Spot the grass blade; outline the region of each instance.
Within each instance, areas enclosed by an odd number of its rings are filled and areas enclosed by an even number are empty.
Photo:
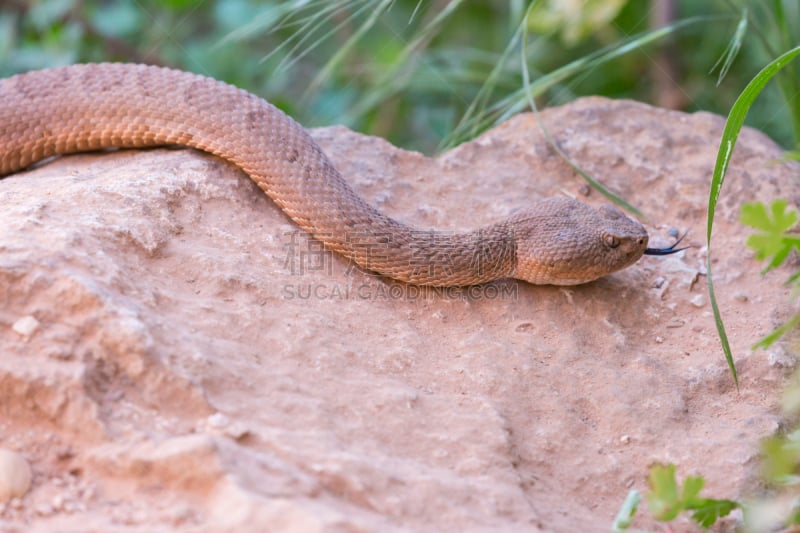
[[[473,116],[466,115],[442,144],[441,149],[449,148],[476,136],[483,131],[499,124],[528,107],[528,93],[535,97],[581,73],[592,71],[602,65],[628,53],[640,50],[645,46],[657,41],[685,28],[702,24],[709,24],[717,20],[729,20],[731,17],[698,16],[677,21],[667,26],[633,35],[613,44],[579,58],[540,77],[497,102],[490,108],[475,112]]]
[[[345,43],[339,46],[337,51],[333,55],[320,70],[311,82],[306,90],[302,99],[307,103],[310,95],[318,91],[320,87],[327,78],[331,77],[336,70],[339,69],[341,64],[348,54],[350,54],[357,43],[369,30],[373,28],[383,14],[391,7],[393,0],[383,0],[382,2],[378,2],[374,5],[368,3],[367,6],[372,12],[366,21],[360,25],[353,35],[349,37]],[[343,21],[339,26],[345,25]]]
[[[542,121],[530,89],[531,84],[530,75],[527,64],[527,43],[528,39],[527,28],[527,18],[536,2],[533,2],[530,6],[528,13],[523,21],[524,27],[522,39],[521,54],[521,68],[523,76],[523,84],[526,89],[525,94],[528,104],[535,116],[538,124],[546,139],[553,149],[558,153],[560,157],[572,167],[588,184],[614,203],[620,206],[639,217],[643,217],[642,213],[636,208],[624,199],[615,194],[608,189],[601,183],[593,178],[562,150]]]
[[[390,67],[386,69],[374,83],[375,88],[350,110],[348,119],[351,121],[368,113],[393,95],[402,92],[407,84],[416,64],[423,58],[422,53],[429,43],[441,29],[444,22],[456,12],[464,2],[464,0],[449,0],[446,5],[440,7],[437,15],[421,29],[417,35],[402,49]]]
[[[800,53],[800,47],[796,47],[778,57],[761,70],[748,84],[734,103],[728,115],[721,139],[712,179],[709,197],[707,220],[707,280],[710,299],[719,338],[731,373],[738,389],[738,378],[728,338],[723,322],[714,290],[712,274],[712,254],[711,239],[715,209],[723,183],[726,171],[742,126],[749,110],[755,99],[761,92],[765,86],[778,72]]]
[[[711,68],[711,72],[721,65],[717,81],[717,87],[721,84],[734,60],[740,50],[748,24],[748,13],[746,8],[744,8],[738,25],[733,37],[729,42],[723,54]]]

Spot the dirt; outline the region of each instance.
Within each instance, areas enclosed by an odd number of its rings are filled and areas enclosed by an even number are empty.
[[[741,383],[737,392],[721,351],[706,293],[705,220],[709,183],[724,119],[706,113],[682,114],[631,102],[589,98],[542,112],[542,119],[562,148],[591,174],[646,213],[652,246],[668,246],[674,233],[689,232],[690,249],[670,257],[647,257],[626,270],[588,285],[562,288],[506,280],[468,289],[432,290],[398,284],[361,271],[309,240],[244,174],[220,159],[186,149],[70,156],[0,181],[0,447],[22,453],[34,472],[28,494],[0,504],[0,531],[606,531],[630,489],[645,491],[649,464],[675,462],[679,476],[703,474],[710,497],[739,498],[759,489],[759,440],[779,428],[781,388],[796,359],[786,345],[755,352],[750,347],[792,313],[784,268],[760,277],[761,266],[743,244],[749,231],[737,221],[742,202],[786,197],[798,204],[797,166],[776,162],[783,152],[765,136],[747,129],[739,139],[718,208],[713,240],[713,272]],[[336,126],[312,132],[356,190],[385,212],[420,227],[449,231],[473,228],[523,208],[530,199],[567,194],[597,205],[607,203],[549,148],[533,115],[522,115],[435,159]],[[656,528],[643,503],[635,527]],[[694,530],[683,519],[672,531]],[[732,529],[738,514],[717,528]]]

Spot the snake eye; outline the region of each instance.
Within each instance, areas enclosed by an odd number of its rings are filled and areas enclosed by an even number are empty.
[[[609,233],[603,234],[603,239],[606,245],[610,248],[615,248],[619,246],[620,242],[619,237]]]

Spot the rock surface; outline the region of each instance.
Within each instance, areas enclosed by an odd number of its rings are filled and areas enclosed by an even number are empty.
[[[713,246],[717,289],[741,376],[738,394],[721,353],[705,291],[705,212],[709,182],[723,120],[707,114],[686,115],[630,102],[589,98],[541,114],[559,144],[591,174],[643,210],[650,218],[651,245],[669,245],[669,229],[688,230],[692,248],[674,256],[644,259],[627,270],[586,286],[541,288],[509,280],[467,290],[421,290],[364,274],[310,241],[240,171],[213,157],[184,149],[71,156],[0,181],[0,446],[25,453],[33,469],[33,487],[24,498],[0,507],[0,529],[36,531],[499,531],[606,531],[630,488],[645,490],[649,463],[676,462],[679,475],[703,474],[709,495],[734,498],[752,489],[758,470],[758,439],[777,429],[780,387],[795,358],[781,347],[754,353],[749,347],[788,316],[787,270],[759,277],[760,266],[743,245],[747,231],[737,221],[741,202],[786,197],[798,204],[797,167],[775,163],[782,151],[758,132],[742,133],[720,201]],[[422,227],[448,231],[477,227],[522,208],[530,198],[567,194],[594,204],[605,203],[547,146],[533,116],[525,114],[434,160],[334,126],[313,133],[357,191],[389,214]],[[643,503],[637,527],[652,526]]]

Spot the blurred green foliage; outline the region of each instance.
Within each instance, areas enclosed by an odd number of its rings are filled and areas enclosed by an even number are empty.
[[[452,0],[292,0],[275,3],[253,0],[0,0],[0,76],[61,64],[91,61],[138,61],[173,66],[226,80],[267,98],[307,126],[339,124],[384,137],[401,146],[431,152],[451,133],[479,94],[482,110],[522,87],[518,36],[530,3],[522,0],[471,2]],[[527,22],[533,36],[526,49],[526,61],[534,79],[601,48],[676,20],[699,17],[651,45],[637,47],[600,66],[591,66],[565,80],[558,80],[539,100],[540,105],[562,103],[581,95],[596,94],[660,103],[672,105],[689,110],[700,109],[725,114],[746,82],[771,58],[800,36],[797,0],[753,0],[661,1],[592,0],[584,10],[581,2],[551,0],[535,5]],[[797,95],[786,101],[775,87],[761,98],[748,121],[788,147],[796,141],[785,106],[800,107]],[[738,55],[720,86],[711,70],[732,39],[745,6],[749,23]],[[655,17],[656,7],[673,5],[674,16]]]
[[[705,479],[701,476],[687,476],[681,487],[677,483],[674,464],[665,465],[655,464],[650,467],[649,479],[650,491],[647,496],[649,507],[656,520],[668,522],[674,520],[680,514],[684,512],[690,513],[693,520],[703,528],[707,528],[714,524],[718,519],[726,516],[736,509],[740,507],[740,503],[730,500],[701,497],[700,493],[705,485]]]

